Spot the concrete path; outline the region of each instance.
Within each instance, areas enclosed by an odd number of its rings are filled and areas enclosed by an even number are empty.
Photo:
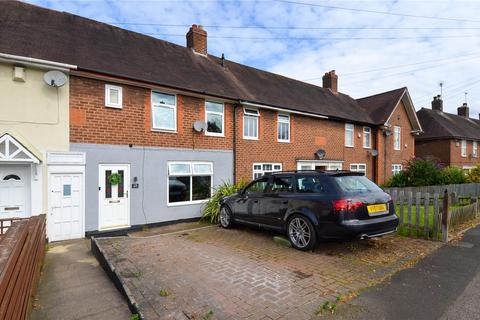
[[[458,319],[480,319],[480,257],[480,226],[468,231],[460,242],[450,244],[441,248],[421,261],[413,268],[402,271],[393,276],[390,282],[367,290],[361,293],[358,298],[345,305],[341,305],[337,312],[327,318],[344,319],[435,319],[449,320]]]
[[[113,320],[130,319],[131,315],[126,302],[102,269],[90,251],[90,240],[80,240],[51,244],[46,256],[44,266],[32,312],[30,319],[34,320],[39,319],[92,319]]]

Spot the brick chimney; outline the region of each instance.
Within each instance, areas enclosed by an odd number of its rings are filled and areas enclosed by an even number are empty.
[[[467,118],[469,118],[469,108],[467,104],[468,103],[463,103],[463,105],[462,106],[457,108],[457,114],[460,116]]]
[[[434,96],[432,102],[431,101],[432,110],[442,111],[443,113],[443,100],[442,100],[440,95],[436,95],[438,96]]]
[[[187,48],[191,48],[192,49],[196,52],[205,55],[207,55],[207,32],[205,31],[201,25],[199,25],[193,24],[190,28],[186,36],[187,46]]]
[[[335,93],[339,92],[338,91],[338,77],[335,73],[335,70],[333,70],[329,72],[326,72],[322,78],[323,82],[323,88],[327,88],[331,90]]]

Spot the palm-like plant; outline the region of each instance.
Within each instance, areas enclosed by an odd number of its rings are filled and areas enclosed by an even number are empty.
[[[235,193],[239,190],[243,188],[246,184],[244,181],[240,181],[239,183],[233,184],[226,182],[214,189],[213,195],[210,200],[206,204],[203,213],[202,220],[207,221],[211,223],[218,223],[220,214],[220,202],[223,197],[231,195]]]

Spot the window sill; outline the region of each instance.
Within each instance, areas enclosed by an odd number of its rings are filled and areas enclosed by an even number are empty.
[[[246,140],[252,140],[256,141],[254,140],[258,141],[259,140],[257,136],[257,138],[251,137],[245,137],[244,135],[243,139]]]
[[[354,145],[345,145],[344,147],[350,148],[354,148]]]
[[[167,207],[187,206],[190,205],[202,204],[207,202],[211,199],[207,199],[203,200],[191,201],[181,202],[167,203]]]
[[[282,143],[290,143],[290,140],[277,140],[277,142]]]
[[[169,133],[176,134],[177,132],[176,128],[175,130],[161,129],[152,128],[151,130],[152,132],[165,133]]]
[[[364,149],[371,149],[371,147],[369,147],[363,146]]]
[[[107,108],[118,109],[123,109],[123,106],[121,105],[111,105],[105,104],[106,109]]]
[[[223,134],[208,133],[210,132],[205,131],[205,136],[214,137],[224,138],[225,136],[225,134],[221,133]]]

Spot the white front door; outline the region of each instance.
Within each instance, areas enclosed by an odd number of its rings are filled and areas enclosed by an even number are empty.
[[[30,165],[20,165],[6,164],[4,165],[0,165],[0,218],[25,217],[29,217],[30,215],[28,203],[29,203],[30,170]]]
[[[106,165],[102,164],[99,167],[99,230],[122,228],[130,226],[130,204],[129,200],[130,172],[130,166],[127,164]],[[112,175],[119,177],[117,184],[112,183]]]
[[[83,174],[79,173],[51,173],[49,177],[50,194],[49,195],[49,220],[48,224],[49,228],[48,232],[50,241],[57,241],[71,239],[82,238],[84,225],[83,218]]]

